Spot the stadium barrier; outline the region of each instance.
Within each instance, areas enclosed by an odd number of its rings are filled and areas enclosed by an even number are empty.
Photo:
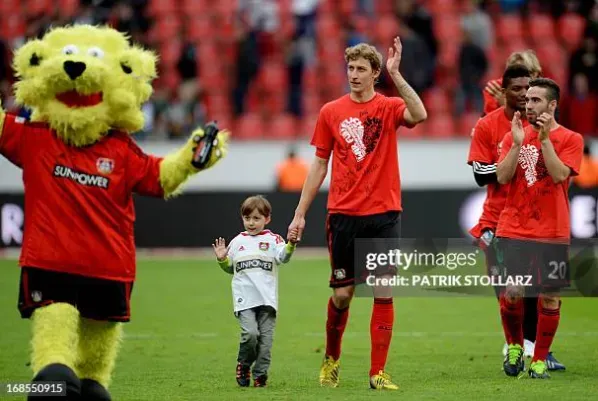
[[[239,209],[242,201],[253,192],[207,192],[203,193],[192,193],[167,201],[143,197],[135,197],[137,217],[135,232],[137,245],[142,248],[182,248],[209,247],[214,239],[221,236],[229,240],[243,229]],[[402,218],[402,238],[465,238],[469,228],[475,224],[481,212],[486,192],[482,190],[448,190],[407,190],[403,192],[402,200],[404,211]],[[573,238],[598,238],[598,189],[584,190],[572,187],[570,193],[571,229]],[[24,199],[22,194],[0,194],[0,229],[1,235],[0,248],[19,247],[23,239],[24,216]],[[327,192],[318,194],[306,218],[306,228],[302,242],[304,247],[326,247],[325,230]],[[273,208],[272,222],[268,228],[285,236],[299,198],[298,193],[263,193],[271,201]]]

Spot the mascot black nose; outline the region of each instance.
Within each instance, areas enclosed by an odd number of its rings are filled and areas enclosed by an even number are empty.
[[[66,61],[64,63],[64,69],[67,74],[71,79],[72,80],[76,79],[78,77],[85,71],[86,67],[85,63],[82,62]]]

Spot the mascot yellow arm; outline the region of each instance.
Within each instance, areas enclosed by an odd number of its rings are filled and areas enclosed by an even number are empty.
[[[196,139],[203,137],[204,133],[203,129],[196,129],[192,134],[184,146],[175,152],[166,156],[162,161],[160,165],[160,182],[163,189],[165,198],[169,198],[178,195],[181,191],[181,185],[191,176],[201,171],[209,169],[213,166],[221,159],[226,156],[228,142],[229,132],[225,130],[219,132],[217,136],[217,145],[213,150],[209,161],[204,168],[200,170],[195,168],[191,163],[194,149],[197,145]]]

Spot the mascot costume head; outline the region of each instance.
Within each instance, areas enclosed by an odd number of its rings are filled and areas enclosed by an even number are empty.
[[[19,307],[22,317],[32,319],[32,347],[31,364],[35,381],[66,381],[67,400],[110,400],[109,387],[122,332],[122,323],[129,321],[129,300],[135,273],[133,229],[134,213],[132,193],[165,198],[178,194],[182,185],[189,177],[216,164],[226,153],[228,131],[219,131],[207,163],[199,170],[192,163],[195,150],[204,137],[204,131],[199,127],[180,149],[164,157],[146,155],[129,136],[145,124],[141,107],[152,95],[151,81],[156,75],[156,57],[152,52],[130,45],[127,37],[110,27],[77,25],[52,29],[42,39],[29,41],[14,53],[14,67],[18,80],[14,87],[17,102],[31,110],[30,121],[0,111],[0,153],[22,170],[25,189],[25,239],[19,263],[21,267]]]

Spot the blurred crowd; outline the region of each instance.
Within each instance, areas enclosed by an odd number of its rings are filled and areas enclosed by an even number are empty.
[[[401,71],[429,108],[430,122],[422,128],[435,137],[466,136],[483,109],[482,92],[487,80],[500,77],[508,53],[522,46],[537,49],[545,74],[561,84],[564,94],[559,116],[563,124],[588,136],[598,136],[598,2],[594,0],[219,0],[31,0],[24,9],[21,1],[4,0],[0,10],[0,54],[4,54],[0,68],[0,95],[6,108],[16,109],[10,89],[13,79],[10,63],[11,50],[31,38],[41,36],[50,26],[71,23],[107,23],[131,36],[133,41],[155,50],[160,54],[159,78],[151,101],[144,105],[147,126],[135,136],[140,140],[183,138],[196,126],[216,118],[225,125],[237,127],[232,134],[242,139],[262,139],[260,131],[275,132],[274,138],[308,138],[321,105],[347,91],[344,75],[343,48],[365,41],[376,44],[384,56],[393,36],[400,35],[403,46]],[[554,34],[546,45],[529,36],[529,30],[540,17],[549,19]],[[385,70],[378,85],[379,92],[392,95],[396,92]],[[20,15],[6,14],[11,2],[19,5]],[[566,35],[558,36],[562,20],[570,21]],[[539,52],[555,46],[556,53]],[[514,26],[516,21],[523,21],[523,27]],[[561,53],[566,62],[556,61]]]

